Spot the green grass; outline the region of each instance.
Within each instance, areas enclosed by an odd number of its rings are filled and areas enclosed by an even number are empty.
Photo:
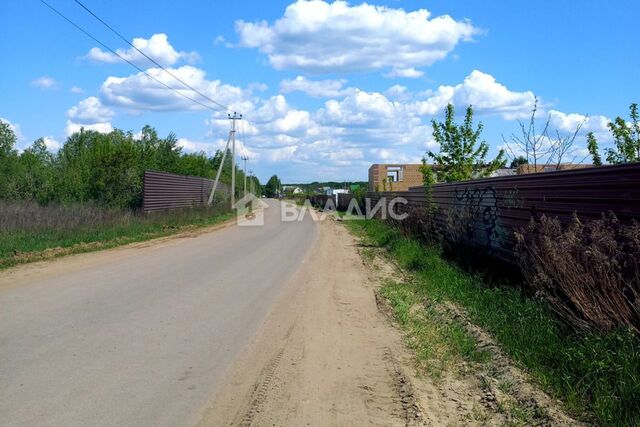
[[[556,321],[545,303],[537,300],[523,298],[515,288],[492,288],[485,285],[480,277],[471,275],[444,259],[437,248],[421,246],[418,242],[401,234],[398,230],[378,221],[353,220],[344,223],[368,245],[386,248],[391,257],[402,267],[412,272],[413,280],[407,283],[384,287],[383,292],[390,302],[400,322],[407,321],[410,307],[418,301],[450,301],[464,308],[473,322],[488,331],[514,361],[526,369],[543,388],[564,401],[567,409],[578,417],[594,419],[598,424],[611,426],[640,425],[640,340],[624,330],[610,335],[577,335],[566,332]],[[467,354],[466,358],[475,357],[472,343],[466,345],[463,332],[458,339],[453,332],[442,336],[451,341],[449,353],[454,355]],[[428,335],[414,334],[420,342],[410,344],[415,348],[428,347]]]
[[[122,223],[107,225],[84,226],[73,229],[52,229],[28,231],[22,230],[0,232],[0,269],[6,268],[18,264],[46,258],[108,248],[116,246],[170,235],[188,229],[199,228],[222,222],[233,217],[232,213],[222,213],[208,214],[196,211],[187,213],[181,211],[172,213],[134,217]]]
[[[409,347],[414,351],[419,366],[428,373],[431,378],[439,381],[446,372],[453,372],[464,373],[460,370],[466,366],[459,362],[463,361],[483,363],[487,361],[490,356],[487,352],[478,350],[475,340],[459,321],[443,317],[441,307],[431,301],[425,301],[418,291],[416,286],[402,282],[388,281],[381,287],[380,292],[387,300],[393,311],[396,318],[407,333]]]

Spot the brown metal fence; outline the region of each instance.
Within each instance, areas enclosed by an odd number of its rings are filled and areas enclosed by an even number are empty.
[[[143,198],[143,208],[144,212],[190,207],[201,205],[207,202],[211,190],[213,186],[214,181],[206,178],[180,175],[163,172],[149,171],[145,171],[144,175]],[[228,195],[228,186],[219,183],[217,190]]]
[[[438,209],[436,220],[443,227],[449,213],[463,210],[472,214],[472,225],[481,246],[503,259],[513,259],[514,232],[525,227],[531,219],[544,215],[557,218],[566,223],[575,212],[582,221],[596,219],[606,212],[613,212],[621,221],[640,220],[640,164],[606,166],[582,169],[482,179],[453,183],[433,185],[433,200]],[[403,197],[408,201],[408,206],[396,205],[399,209],[425,208],[426,196],[423,187],[414,187],[405,192],[367,193],[374,204],[383,196],[388,204],[393,197]]]

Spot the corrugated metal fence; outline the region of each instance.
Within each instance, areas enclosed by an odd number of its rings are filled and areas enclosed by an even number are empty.
[[[473,227],[480,239],[480,245],[504,259],[511,259],[513,254],[514,232],[525,227],[531,219],[544,215],[557,218],[566,223],[575,212],[581,220],[599,219],[603,212],[613,212],[621,221],[640,220],[640,163],[626,165],[606,166],[583,169],[482,179],[453,183],[433,185],[433,201],[438,208],[437,221],[442,225],[450,212],[465,211],[472,215]],[[396,205],[399,210],[425,207],[426,197],[423,187],[413,187],[407,192],[367,193],[374,204],[383,196],[387,204],[395,197],[404,197],[408,202],[408,206]]]
[[[190,176],[186,176],[163,172],[149,171],[145,171],[144,175],[143,198],[143,209],[145,212],[170,209],[192,207],[206,203],[213,185],[214,181],[206,178]],[[217,191],[228,195],[228,186],[219,183]]]

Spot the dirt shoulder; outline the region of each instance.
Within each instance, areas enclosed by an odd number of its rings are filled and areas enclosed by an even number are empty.
[[[357,242],[345,228],[330,219],[320,225],[319,239],[313,251],[291,281],[265,321],[255,340],[232,370],[202,419],[201,425],[424,425],[423,404],[417,400],[413,387],[411,354],[406,350],[400,333],[377,306],[375,289],[377,285],[372,279],[357,250]],[[450,413],[455,413],[455,402],[449,401],[430,406],[429,418],[447,424]],[[421,395],[436,395],[437,388],[421,384]]]
[[[387,280],[401,278],[403,273],[381,254],[372,255],[368,248],[360,248],[355,238],[339,223],[328,219],[321,224],[318,242],[304,263],[288,284],[262,326],[254,341],[235,364],[201,420],[201,426],[238,425],[272,426],[297,425],[572,425],[579,424],[559,411],[557,403],[531,385],[524,374],[514,367],[485,333],[468,322],[469,331],[491,355],[489,364],[464,366],[437,379],[431,378],[417,365],[415,356],[406,344],[408,338],[393,318],[393,310],[379,291]],[[443,313],[442,321],[465,319],[464,313],[453,307],[450,313]]]

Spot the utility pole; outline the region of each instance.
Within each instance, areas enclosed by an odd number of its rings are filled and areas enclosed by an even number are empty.
[[[232,144],[232,161],[231,159],[232,169],[230,199],[231,207],[233,209],[235,202],[235,144],[236,122],[238,120],[242,120],[242,114],[238,114],[235,112],[232,114],[228,114],[228,119],[231,120],[231,128],[227,142],[224,149],[222,158],[218,170],[214,184],[209,197],[208,204],[212,204],[219,180],[226,156],[227,151],[230,143]]]
[[[247,193],[247,187],[246,189],[247,181],[247,172],[246,163],[248,159],[249,159],[247,155],[245,155],[240,158],[244,161],[244,193],[243,197],[246,197]]]
[[[242,115],[235,112],[232,114],[234,115],[228,114],[228,118],[232,121],[232,176],[231,188],[232,186],[231,193],[231,208],[233,209],[235,202],[235,171],[236,173],[235,166],[235,141],[236,125],[236,121],[242,119]]]

